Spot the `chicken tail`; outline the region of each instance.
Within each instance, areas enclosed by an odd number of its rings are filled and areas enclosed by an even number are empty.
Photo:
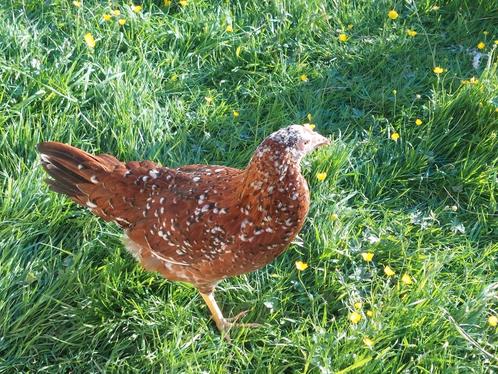
[[[114,218],[109,210],[110,206],[110,197],[113,191],[103,187],[102,181],[108,176],[116,171],[124,172],[125,165],[112,156],[106,154],[98,155],[92,155],[84,151],[66,144],[55,142],[41,142],[37,147],[41,157],[41,164],[50,177],[46,181],[50,189],[58,193],[65,194],[78,204],[91,208],[94,213],[107,220],[111,220]]]

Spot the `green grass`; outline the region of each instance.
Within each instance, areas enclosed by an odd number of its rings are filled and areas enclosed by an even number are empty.
[[[488,325],[487,317],[498,313],[498,112],[497,46],[498,3],[494,0],[441,0],[437,10],[432,2],[277,0],[218,1],[190,0],[186,7],[145,0],[143,12],[134,16],[125,3],[115,2],[128,22],[124,27],[101,20],[112,2],[85,0],[78,10],[71,1],[5,0],[0,6],[0,372],[88,373],[93,372],[271,373],[402,372],[486,373],[498,370],[498,330]],[[46,188],[34,147],[44,139],[67,142],[91,152],[109,152],[124,160],[149,159],[171,166],[194,163],[212,163],[244,167],[258,143],[269,133],[288,124],[305,122],[309,112],[319,132],[334,138],[333,146],[309,157],[302,166],[312,192],[312,207],[302,234],[303,246],[294,246],[268,266],[255,273],[222,282],[216,296],[228,316],[249,308],[246,320],[265,324],[261,329],[234,331],[232,344],[222,340],[210,319],[208,310],[195,289],[142,270],[121,246],[120,231]],[[347,319],[357,301],[363,302],[361,323],[354,325]],[[477,68],[471,66],[480,41],[487,43]],[[82,38],[87,31],[94,35],[97,47],[91,52]],[[296,259],[311,265],[302,273],[294,268]],[[372,263],[363,262],[360,252],[375,252]],[[410,287],[399,281],[405,272],[415,280]],[[389,21],[386,13],[394,7],[401,17]],[[391,279],[382,272],[386,264],[397,272]],[[318,183],[314,174],[327,171],[326,181]],[[438,77],[432,72],[435,65],[448,69]],[[364,336],[376,341],[371,349],[363,343]],[[342,31],[350,38],[343,44],[337,38]],[[419,32],[415,38],[406,35],[408,27]],[[476,84],[461,84],[473,76],[480,81]],[[394,131],[401,135],[397,143],[389,138]],[[228,22],[234,26],[231,33],[225,31]]]

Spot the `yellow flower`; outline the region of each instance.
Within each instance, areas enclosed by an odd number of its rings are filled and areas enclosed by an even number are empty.
[[[235,118],[239,117],[240,113],[238,111],[234,110],[232,113],[233,117]]]
[[[419,126],[423,124],[423,121],[420,119],[418,117],[415,121],[415,123],[418,127]]]
[[[363,306],[362,302],[355,302],[354,304],[354,308],[357,310],[361,310],[362,306]]]
[[[336,213],[334,213],[330,215],[330,220],[334,222],[335,221],[337,221],[339,217],[338,216]]]
[[[118,24],[122,26],[124,26],[126,23],[126,19],[122,18],[118,20]]]
[[[493,44],[498,45],[498,39],[493,42],[495,43]]]
[[[353,24],[348,24],[347,27],[348,30],[352,30],[353,28]]]
[[[395,271],[389,266],[388,265],[384,267],[384,272],[387,276],[391,277],[395,275]]]
[[[178,75],[175,73],[173,73],[170,77],[170,81],[174,82],[178,80]]]
[[[226,32],[233,32],[233,28],[232,25],[228,24],[226,27]]]
[[[370,252],[364,252],[362,253],[361,254],[361,255],[364,261],[369,262],[373,261],[374,253]]]
[[[240,55],[242,48],[243,47],[239,46],[236,48],[236,57],[240,57]]]
[[[392,20],[396,20],[399,16],[399,15],[396,10],[390,10],[388,13],[388,17]]]
[[[179,3],[182,7],[183,7],[187,6],[188,2],[188,0],[180,0]]]
[[[103,18],[103,20],[107,22],[108,21],[113,17],[109,14],[104,14],[102,18]]]
[[[121,13],[119,9],[115,9],[111,11],[111,14],[114,16],[119,16]]]
[[[303,126],[313,131],[315,128],[316,127],[315,124],[309,123],[305,123],[307,124],[303,124]]]
[[[95,47],[96,43],[96,42],[92,34],[90,33],[86,33],[84,36],[85,43],[86,43],[88,47],[93,49]]]
[[[348,36],[346,34],[342,33],[338,36],[339,41],[344,42],[346,42],[348,40]]]
[[[488,31],[483,31],[483,33],[486,37],[489,33]]]
[[[353,312],[349,314],[349,317],[348,317],[351,323],[356,324],[360,322],[362,318],[361,314],[360,314],[357,312]]]
[[[397,141],[400,137],[399,133],[398,132],[394,132],[391,134],[391,138],[393,141]]]
[[[312,121],[312,117],[311,113],[308,113],[306,117],[309,122],[311,123]]]
[[[133,12],[138,13],[142,10],[142,6],[140,5],[132,5],[131,8]]]
[[[82,7],[81,6],[81,2],[79,1],[73,1],[73,5],[78,8]]]
[[[308,76],[305,74],[301,74],[303,75],[300,75],[299,79],[304,82],[307,82],[308,80]]]
[[[476,84],[480,81],[476,78],[474,77],[470,77],[472,78],[468,81],[468,83],[472,84]]]
[[[206,102],[208,105],[212,104],[213,100],[214,99],[210,96],[206,96],[205,98]]]
[[[371,318],[374,316],[374,312],[372,310],[368,310],[367,312],[366,310],[366,315]]]
[[[325,172],[321,172],[316,174],[316,177],[320,182],[325,180],[327,176],[327,173]]]
[[[496,315],[492,315],[488,317],[488,323],[491,327],[495,327],[498,326],[498,317]]]
[[[172,0],[164,0],[163,2],[164,6],[170,6],[172,2]]]
[[[306,270],[308,268],[308,264],[304,262],[300,261],[296,261],[295,264],[297,270],[302,271]]]
[[[477,48],[481,50],[485,49],[486,46],[484,42],[480,42],[477,44]]]
[[[407,30],[407,35],[411,37],[415,37],[417,35],[417,31],[410,29]]]
[[[406,285],[410,285],[414,282],[413,281],[411,277],[408,273],[404,273],[401,279],[402,283]]]
[[[438,75],[444,72],[444,69],[441,67],[437,66],[433,68],[433,72],[437,75]]]
[[[365,337],[363,338],[363,342],[367,347],[371,348],[375,344],[374,341],[367,337]]]

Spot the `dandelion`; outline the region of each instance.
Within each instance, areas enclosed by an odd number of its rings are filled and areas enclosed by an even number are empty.
[[[233,32],[233,28],[232,25],[228,24],[226,27],[226,32],[231,33],[229,32]]]
[[[401,279],[402,283],[406,285],[410,285],[413,284],[413,281],[411,277],[408,273],[404,273]]]
[[[188,4],[188,0],[180,0],[179,3],[182,7],[186,7]]]
[[[361,255],[364,261],[367,262],[371,262],[373,260],[374,254],[373,252],[362,252]]]
[[[302,271],[306,270],[309,266],[307,263],[300,261],[296,261],[295,264],[296,269],[300,271]]]
[[[118,23],[120,26],[124,26],[126,23],[127,22],[126,19],[122,18],[118,20]]]
[[[415,123],[418,127],[419,126],[423,124],[423,121],[420,119],[418,117],[415,121]]]
[[[334,213],[330,215],[330,219],[332,222],[337,221],[339,217],[338,216],[336,213]]]
[[[89,48],[93,49],[95,47],[96,43],[96,42],[93,36],[93,35],[89,32],[85,34],[84,37],[85,42],[88,47]]]
[[[384,267],[384,272],[387,276],[391,277],[395,275],[395,271],[389,266],[388,265]]]
[[[320,172],[316,174],[316,176],[317,180],[321,182],[325,180],[327,176],[327,173],[325,172]]]
[[[305,74],[301,74],[303,75],[300,75],[299,79],[304,82],[307,82],[308,80],[308,76]]]
[[[348,319],[349,317],[350,322],[354,324],[358,324],[361,321],[362,317],[360,313],[353,311],[355,312],[350,313]]]
[[[388,13],[388,17],[392,20],[396,20],[399,16],[399,15],[396,10],[390,10]]]
[[[349,38],[346,34],[342,33],[340,34],[339,34],[338,38],[340,42],[346,42]]]
[[[363,305],[362,302],[355,302],[354,304],[354,308],[357,310],[361,310]]]
[[[80,1],[73,1],[73,3],[72,3],[75,7],[80,8],[82,4],[81,3]]]
[[[170,77],[170,81],[174,82],[178,80],[178,75],[175,73],[173,73]]]
[[[133,5],[132,4],[131,9],[134,13],[138,13],[141,12],[142,8],[142,6],[140,5]]]
[[[397,132],[393,132],[390,137],[391,137],[392,140],[397,142],[400,137],[399,133]]]
[[[374,312],[372,310],[368,310],[367,309],[366,314],[369,318],[372,318],[374,316]]]
[[[109,14],[105,14],[102,16],[103,20],[107,22],[111,20],[112,16]]]
[[[496,315],[492,315],[488,317],[488,322],[489,326],[494,327],[498,326],[498,317]]]
[[[433,68],[433,72],[437,75],[438,75],[444,72],[444,69],[442,68],[443,67],[437,66]]]
[[[117,15],[118,17],[121,13],[119,9],[115,9],[111,11],[111,13],[112,15],[117,17]]]
[[[484,42],[480,42],[477,44],[477,48],[480,50],[486,49],[485,48],[486,46]]]
[[[498,39],[493,42],[495,43],[493,44],[498,45]]]
[[[488,31],[483,31],[483,33],[486,37],[489,33]]]
[[[365,337],[363,338],[363,342],[367,347],[371,348],[375,344],[374,341],[367,337]]]
[[[307,124],[303,124],[303,126],[312,131],[315,129],[316,125],[311,123],[305,123]]]
[[[172,2],[172,0],[164,0],[163,2],[164,6],[170,6]]]
[[[240,57],[240,55],[242,48],[243,47],[239,46],[236,48],[236,57]]]
[[[407,35],[411,37],[415,37],[417,35],[417,31],[410,29],[407,30]]]

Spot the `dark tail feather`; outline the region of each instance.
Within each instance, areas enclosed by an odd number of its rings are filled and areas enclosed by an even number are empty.
[[[54,142],[43,142],[38,145],[38,150],[41,156],[41,164],[50,177],[47,181],[48,185],[53,191],[65,194],[71,197],[76,197],[82,195],[82,191],[78,186],[84,184],[92,184],[97,175],[112,172],[117,166],[121,164],[118,160],[109,155],[94,156],[77,148],[62,143]]]

